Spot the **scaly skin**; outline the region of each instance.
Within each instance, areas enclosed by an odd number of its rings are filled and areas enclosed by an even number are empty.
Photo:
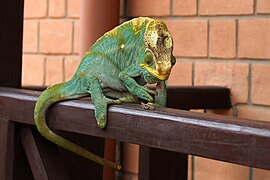
[[[90,49],[85,55],[77,71],[74,76],[70,81],[52,86],[45,90],[40,96],[36,104],[34,117],[36,125],[39,131],[44,137],[62,147],[87,158],[95,162],[105,166],[120,170],[121,166],[97,156],[75,144],[61,137],[50,130],[46,123],[45,115],[48,108],[54,103],[65,100],[72,99],[76,99],[90,95],[95,108],[95,115],[99,128],[105,128],[107,120],[107,108],[109,104],[119,104],[123,102],[138,102],[138,98],[148,102],[148,107],[165,107],[167,98],[165,81],[169,77],[172,67],[175,63],[175,59],[172,53],[173,45],[172,38],[164,22],[148,18],[140,18],[136,18],[123,24],[104,34]],[[157,83],[157,90],[151,90],[144,86],[146,83],[153,84]],[[155,95],[155,102],[152,96]]]

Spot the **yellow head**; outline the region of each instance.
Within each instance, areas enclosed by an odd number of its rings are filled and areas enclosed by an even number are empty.
[[[147,25],[144,37],[144,43],[146,48],[145,53],[145,57],[144,61],[140,65],[145,68],[148,72],[156,78],[160,80],[167,80],[170,74],[171,70],[171,69],[174,64],[171,59],[175,58],[172,56],[173,44],[172,36],[168,30],[166,25],[163,21],[159,20],[150,20]]]

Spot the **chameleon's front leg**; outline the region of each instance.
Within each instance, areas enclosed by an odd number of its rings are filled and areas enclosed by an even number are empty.
[[[107,123],[107,110],[108,104],[119,104],[122,102],[119,100],[115,100],[107,98],[103,93],[101,88],[100,83],[97,77],[93,76],[89,78],[89,88],[88,90],[91,95],[91,100],[95,107],[95,115],[97,122],[98,126],[101,128],[105,128]]]
[[[152,96],[149,94],[153,94],[155,95],[158,93],[154,90],[152,90],[144,86],[138,84],[133,78],[139,76],[140,76],[140,67],[137,65],[132,65],[123,71],[119,74],[119,78],[123,81],[129,92],[137,97],[145,100],[152,103],[154,100]]]
[[[159,82],[158,82],[156,86],[156,90],[158,94],[155,97],[155,103],[156,107],[161,108],[162,108],[166,107],[167,101],[167,92],[166,83],[165,81],[161,81]]]

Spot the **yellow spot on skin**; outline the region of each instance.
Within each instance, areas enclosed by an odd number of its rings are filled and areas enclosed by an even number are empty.
[[[119,47],[122,49],[126,46],[123,44]]]
[[[159,73],[155,70],[150,67],[149,67],[146,65],[142,63],[141,62],[140,66],[143,67],[151,74],[155,77],[159,79],[160,80],[167,80],[169,76],[169,73],[165,74],[161,74]]]
[[[151,41],[149,38],[150,44],[150,46],[155,47],[156,47],[157,42],[158,38],[159,37],[157,32],[152,32],[151,35],[150,39],[151,37]]]

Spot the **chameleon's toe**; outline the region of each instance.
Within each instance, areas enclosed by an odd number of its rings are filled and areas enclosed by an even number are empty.
[[[104,129],[106,126],[106,121],[98,121],[97,123],[99,128]]]

